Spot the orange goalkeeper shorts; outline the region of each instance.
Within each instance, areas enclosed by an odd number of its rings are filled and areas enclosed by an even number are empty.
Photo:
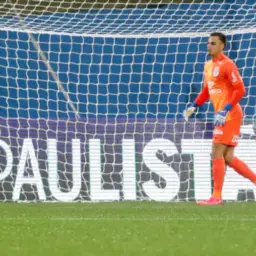
[[[230,146],[237,146],[240,133],[241,123],[242,125],[242,120],[241,118],[237,118],[226,122],[224,126],[223,127],[219,126],[216,126],[213,132],[213,143],[216,144],[224,144]]]

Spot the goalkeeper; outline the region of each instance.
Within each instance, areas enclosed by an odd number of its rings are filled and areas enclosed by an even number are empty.
[[[196,107],[199,107],[210,98],[214,108],[215,113],[214,124],[212,152],[212,169],[214,185],[213,195],[208,200],[196,202],[200,205],[210,205],[223,204],[222,197],[222,189],[224,181],[225,171],[225,166],[227,165],[232,168],[241,175],[256,184],[256,174],[241,160],[234,156],[234,149],[237,145],[240,132],[240,128],[242,121],[243,113],[239,102],[246,92],[244,85],[237,68],[233,61],[222,53],[226,43],[226,36],[220,32],[210,33],[207,46],[208,52],[212,59],[205,63],[204,70],[204,83],[202,91],[195,100],[184,112],[184,116],[186,120],[195,111]]]

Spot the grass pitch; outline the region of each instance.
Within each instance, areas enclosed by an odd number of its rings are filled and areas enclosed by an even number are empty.
[[[20,204],[4,203],[0,204],[1,227],[0,232],[1,256],[52,256],[84,256],[121,256],[137,256],[145,255],[149,256],[164,255],[172,256],[195,255],[233,256],[238,255],[250,256],[256,254],[256,203],[228,203],[223,206],[197,206],[192,203],[167,203],[145,202],[117,202],[113,203],[85,203],[63,204],[59,203],[53,204],[38,203],[32,204]]]

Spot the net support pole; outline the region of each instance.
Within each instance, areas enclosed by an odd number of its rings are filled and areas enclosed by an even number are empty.
[[[50,73],[52,77],[56,83],[58,88],[63,94],[68,104],[74,113],[78,121],[80,119],[80,115],[79,115],[78,111],[73,103],[70,98],[68,92],[66,92],[66,91],[59,79],[56,73],[53,69],[49,61],[44,53],[41,49],[35,38],[32,33],[29,32],[28,35],[29,35],[29,39],[32,43],[34,47],[43,61],[45,65]],[[8,0],[15,14],[18,18],[21,25],[26,29],[28,29],[28,28],[20,14],[17,10],[12,1],[13,0]]]

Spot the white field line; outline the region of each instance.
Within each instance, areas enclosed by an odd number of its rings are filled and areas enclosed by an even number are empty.
[[[227,221],[242,222],[256,222],[256,218],[251,218],[245,217],[241,218],[219,217],[210,217],[206,218],[202,217],[187,217],[189,218],[181,217],[183,218],[175,217],[144,217],[146,218],[140,217],[126,217],[122,218],[118,217],[44,217],[46,218],[38,217],[5,217],[1,217],[0,224],[1,220],[8,221],[15,221],[20,220],[28,222],[31,220],[32,221],[87,221],[93,221],[97,222],[112,221],[129,222],[133,221],[138,222],[148,222],[152,221],[167,222],[172,222],[181,221],[190,222],[207,221],[224,222],[222,221],[229,222]]]

